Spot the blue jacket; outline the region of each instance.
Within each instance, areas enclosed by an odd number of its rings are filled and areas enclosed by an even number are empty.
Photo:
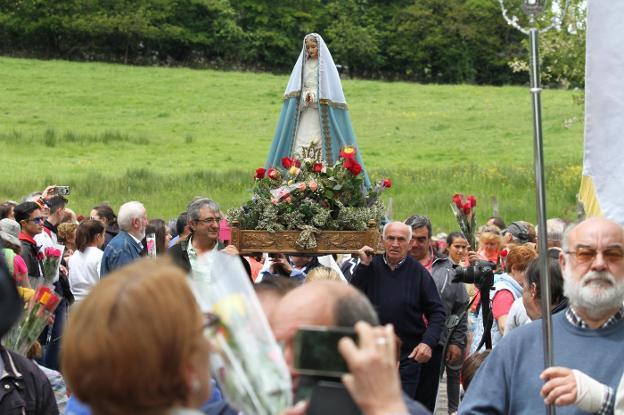
[[[120,231],[106,246],[102,259],[100,276],[102,277],[116,269],[132,262],[141,256],[143,249],[141,245],[135,241],[131,235],[124,231]]]

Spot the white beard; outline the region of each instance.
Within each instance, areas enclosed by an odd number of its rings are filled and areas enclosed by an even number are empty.
[[[624,302],[624,283],[617,281],[613,274],[607,271],[591,271],[584,275],[579,282],[572,277],[571,263],[567,263],[564,272],[564,293],[572,306],[582,308],[590,318],[594,318],[598,319],[604,317],[606,313],[622,306]]]

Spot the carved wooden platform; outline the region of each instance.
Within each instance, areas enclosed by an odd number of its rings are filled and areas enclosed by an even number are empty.
[[[231,243],[235,245],[241,254],[249,254],[257,252],[297,254],[312,254],[325,255],[335,253],[354,253],[365,245],[376,248],[380,245],[380,234],[375,223],[371,223],[366,231],[320,231],[314,235],[318,246],[311,249],[303,249],[296,244],[299,237],[300,231],[292,231],[274,232],[255,230],[241,230],[238,222],[234,221],[231,225]]]

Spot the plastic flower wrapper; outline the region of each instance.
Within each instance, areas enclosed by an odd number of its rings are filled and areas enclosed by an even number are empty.
[[[470,249],[475,250],[476,246],[475,232],[476,228],[476,209],[477,202],[475,197],[471,195],[466,198],[460,193],[456,193],[453,197],[450,205],[462,233],[470,245]]]
[[[24,318],[15,326],[11,330],[4,339],[4,346],[24,356],[25,356],[32,345],[39,337],[48,323],[56,308],[60,302],[60,297],[49,287],[44,285],[37,288],[34,295],[29,304],[29,306]]]
[[[51,285],[58,280],[60,264],[65,246],[58,244],[53,244],[45,247],[39,252],[38,256],[41,262],[42,280],[41,282],[46,285]]]
[[[292,404],[291,378],[280,348],[274,338],[262,309],[258,301],[248,276],[241,263],[239,257],[217,252],[200,257],[197,261],[210,263],[203,269],[210,274],[202,278],[193,278],[190,283],[200,306],[203,311],[210,311],[219,318],[208,330],[207,335],[211,342],[211,364],[213,372],[228,402],[237,409],[247,414],[268,415],[279,413]]]

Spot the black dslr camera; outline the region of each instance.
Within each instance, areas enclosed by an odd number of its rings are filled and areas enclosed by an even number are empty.
[[[494,272],[496,268],[496,264],[492,262],[483,260],[479,260],[473,265],[468,267],[454,266],[455,271],[455,275],[452,282],[462,282],[470,284],[474,283],[480,290],[488,290],[493,286],[494,280]]]
[[[454,283],[464,282],[469,284],[474,283],[481,293],[479,306],[483,316],[483,320],[484,332],[482,337],[478,344],[477,351],[485,344],[487,349],[492,349],[490,329],[493,323],[492,315],[490,305],[490,291],[493,287],[494,283],[494,274],[497,264],[493,262],[483,260],[479,260],[474,265],[464,268],[460,266],[454,265],[455,273],[453,280]],[[467,312],[473,302],[471,302],[465,312]]]

